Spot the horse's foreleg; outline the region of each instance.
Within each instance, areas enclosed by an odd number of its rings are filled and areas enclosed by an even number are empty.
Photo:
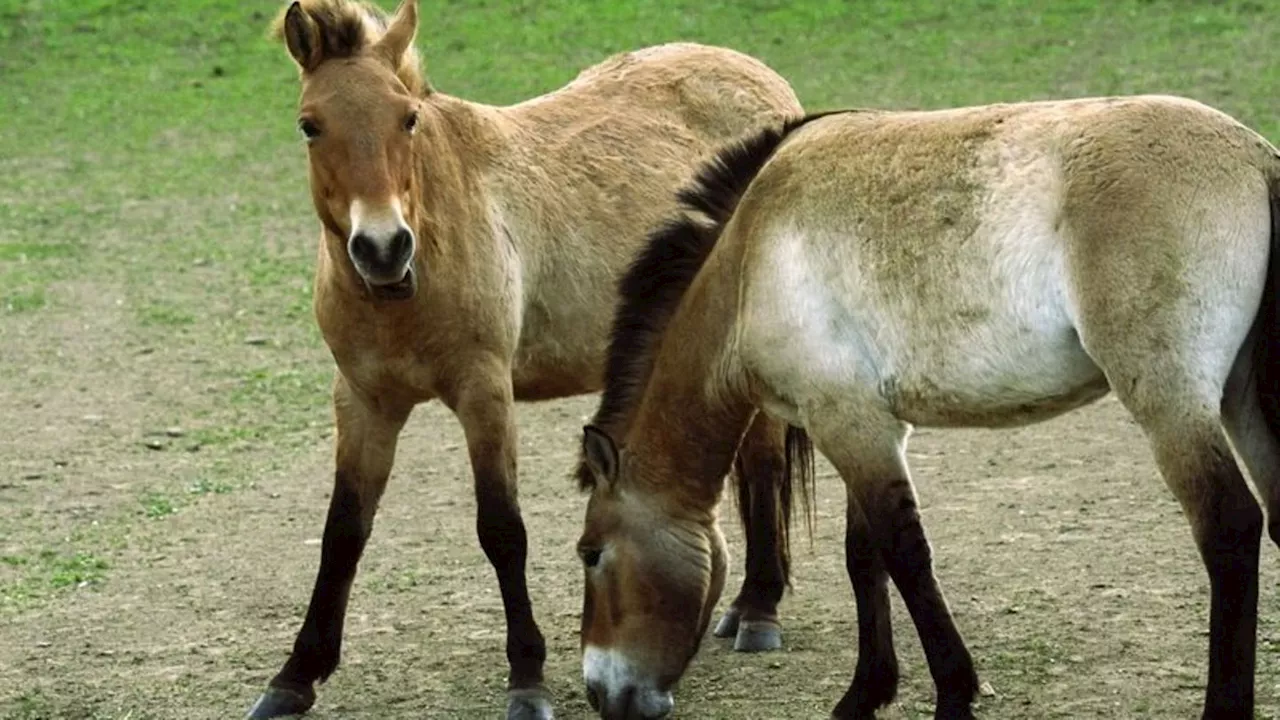
[[[397,439],[412,406],[386,407],[353,392],[339,374],[334,382],[334,405],[336,425],[336,464],[335,481],[323,533],[320,564],[307,612],[289,658],[248,715],[256,720],[300,713],[310,708],[315,699],[314,683],[326,680],[339,664],[343,628],[349,593],[365,543],[370,535],[377,506],[392,468]]]
[[[872,519],[872,535],[883,553],[887,570],[903,598],[921,641],[929,668],[937,689],[935,718],[957,720],[972,717],[971,704],[977,694],[978,682],[972,659],[954,622],[933,569],[932,552],[921,522],[914,490],[906,473],[883,484],[873,500],[862,503],[867,516]]]
[[[773,422],[762,413],[758,413],[742,443],[736,463],[739,477],[738,500],[746,543],[744,579],[740,590],[713,632],[718,637],[735,637],[734,650],[748,652],[773,650],[782,647],[782,632],[776,610],[786,587],[787,560],[780,536],[785,519],[780,512],[777,494],[780,477],[784,471],[785,425]]]
[[[552,716],[550,697],[543,683],[543,667],[546,655],[545,641],[533,615],[526,579],[527,538],[517,499],[517,441],[510,371],[503,363],[479,361],[465,364],[473,373],[458,383],[448,399],[463,426],[474,476],[474,486],[477,505],[477,532],[483,551],[496,572],[503,604],[507,630],[506,653],[509,664],[508,720],[549,720]]]
[[[846,565],[855,596],[858,616],[858,661],[850,687],[837,706],[834,715],[840,718],[873,718],[876,709],[887,705],[895,698],[899,679],[899,671],[893,639],[888,589],[889,576],[882,554],[874,542],[867,519],[852,498],[847,509],[846,552]]]
[[[860,513],[850,518],[851,531],[847,536],[847,563],[858,599],[860,651],[858,669],[869,681],[874,677],[891,678],[891,637],[888,631],[887,591],[883,590],[883,572],[887,572],[897,586],[917,630],[937,692],[935,718],[961,720],[973,717],[971,705],[978,692],[978,681],[972,658],[955,624],[933,570],[932,552],[921,522],[917,502],[904,457],[906,427],[891,416],[863,406],[864,415],[830,420],[811,430],[824,454],[832,461],[847,484],[851,511]],[[838,718],[870,718],[868,705],[885,700],[878,688],[860,687],[857,673],[854,684],[833,713]],[[873,551],[878,549],[884,570],[878,564]]]

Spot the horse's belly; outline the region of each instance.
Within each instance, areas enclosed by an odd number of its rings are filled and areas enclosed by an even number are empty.
[[[741,348],[747,368],[765,383],[769,396],[760,401],[781,417],[797,419],[810,408],[872,404],[913,425],[947,427],[1009,427],[1048,419],[1103,397],[1109,390],[1104,374],[1084,350],[1064,305],[1056,274],[1048,271],[1025,273],[1004,282],[961,283],[916,294],[877,292],[874,278],[854,273],[819,273],[798,254],[778,258],[769,269],[772,284],[757,287],[744,311]]]
[[[1048,419],[1099,399],[1110,390],[1104,375],[1079,344],[1074,332],[1064,326],[1051,335],[1028,334],[1021,337],[1003,337],[998,334],[977,335],[950,345],[947,352],[928,356],[917,352],[903,364],[893,363],[901,369],[884,373],[879,382],[879,392],[897,417],[916,425],[946,427],[1005,427],[1023,425]]]
[[[533,356],[517,356],[512,372],[514,398],[519,401],[538,401],[555,399],[596,392],[601,389],[603,380],[600,364],[592,359],[573,355],[557,357],[544,354]]]

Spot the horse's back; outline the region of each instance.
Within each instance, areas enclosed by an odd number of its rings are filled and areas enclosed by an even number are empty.
[[[761,61],[732,49],[689,42],[673,42],[613,55],[583,71],[567,85],[507,109],[516,117],[531,123],[552,142],[558,136],[576,136],[583,123],[607,123],[616,128],[659,128],[676,140],[699,143],[699,155],[783,118],[804,113],[788,81]]]
[[[1133,340],[1143,318],[1183,325],[1163,330],[1167,338],[1219,342],[1229,362],[1254,314],[1267,257],[1268,217],[1262,171],[1270,147],[1226,116],[1189,100],[1141,97],[1015,104],[928,112],[850,114],[817,120],[788,139],[750,187],[725,235],[746,243],[740,350],[751,371],[768,375],[789,403],[822,402],[821,396],[859,391],[905,420],[926,425],[1009,425],[1045,419],[1104,395],[1108,385],[1097,350]],[[1207,297],[1224,303],[1222,311],[1196,310]],[[1177,307],[1178,316],[1147,312],[1160,307]]]
[[[566,394],[571,385],[586,391],[597,389],[618,277],[653,228],[676,211],[676,190],[689,181],[699,165],[723,144],[803,112],[788,82],[759,61],[732,50],[688,43],[673,43],[616,55],[589,69],[558,91],[500,110],[509,121],[516,144],[510,164],[489,175],[488,183],[502,211],[501,221],[520,257],[523,310],[515,372],[517,385],[531,388],[527,394]]]

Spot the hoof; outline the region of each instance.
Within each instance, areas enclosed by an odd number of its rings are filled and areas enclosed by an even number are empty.
[[[549,694],[544,689],[523,689],[515,689],[508,691],[508,701],[507,720],[554,720]]]
[[[724,638],[735,637],[738,633],[740,614],[738,610],[731,608],[724,613],[712,632],[715,637]]]
[[[269,687],[252,707],[247,715],[245,720],[263,720],[286,716],[304,714],[315,702],[315,692],[309,689],[305,692],[279,687]]]
[[[743,621],[738,626],[734,644],[734,650],[740,652],[757,652],[777,650],[782,647],[782,631],[780,625],[774,622],[766,621]]]

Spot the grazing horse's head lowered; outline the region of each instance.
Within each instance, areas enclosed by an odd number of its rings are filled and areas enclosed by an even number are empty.
[[[594,487],[587,506],[586,529],[577,546],[586,574],[581,638],[584,674],[589,702],[604,718],[664,718],[674,707],[671,689],[696,653],[725,583],[727,560],[726,545],[713,516],[672,518],[670,508],[660,508],[634,486],[644,471],[635,465],[638,458],[620,453],[606,433],[588,425],[584,438],[584,459],[594,477]]]
[[[421,75],[413,43],[417,25],[416,0],[405,0],[390,21],[372,10],[360,16],[338,15],[333,2],[315,0],[291,3],[274,26],[302,72],[298,127],[307,142],[313,202],[326,230],[326,242],[346,244],[343,252],[359,280],[379,299],[408,299],[415,294],[418,280],[413,267],[417,239],[407,217],[415,184],[410,149],[421,120],[423,94],[430,91]]]

